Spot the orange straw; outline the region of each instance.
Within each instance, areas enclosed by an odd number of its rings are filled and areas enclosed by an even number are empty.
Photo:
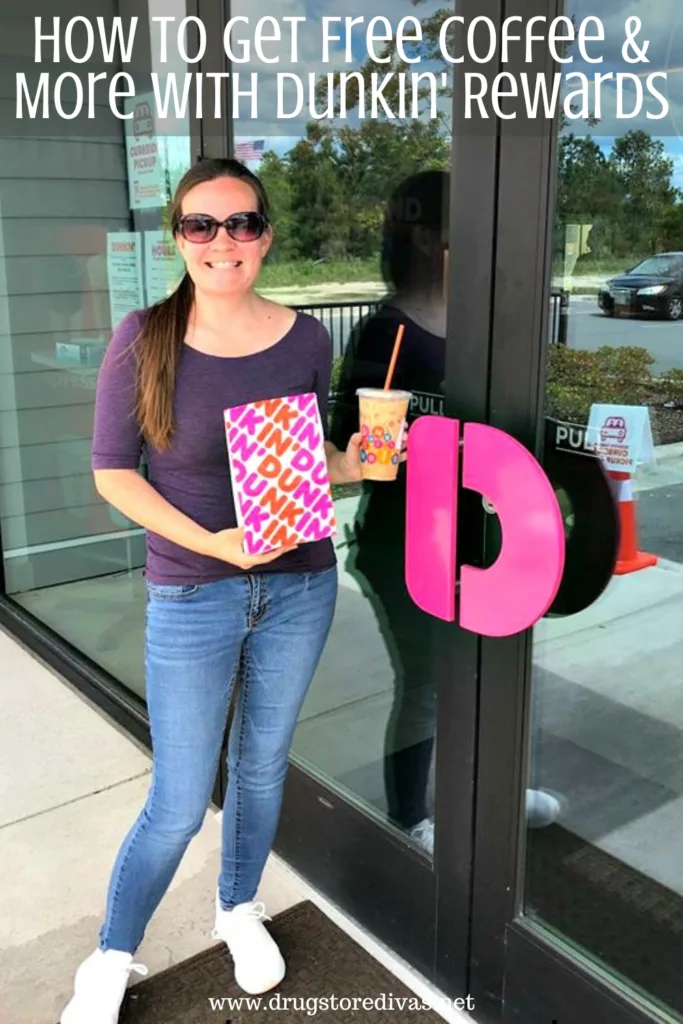
[[[394,345],[391,359],[384,385],[384,390],[388,390],[390,388],[397,360],[404,331],[404,324],[400,324],[397,333]]]

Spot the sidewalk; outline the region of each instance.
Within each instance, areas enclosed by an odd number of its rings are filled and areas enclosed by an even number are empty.
[[[675,443],[671,444],[655,446],[655,464],[639,467],[634,480],[633,486],[635,492],[650,490],[677,485],[683,483],[683,443]]]
[[[0,630],[0,719],[2,731],[0,746],[0,902],[0,1000],[2,1024],[55,1024],[69,994],[75,967],[96,945],[108,878],[117,848],[143,803],[149,782],[150,756],[61,679]],[[153,974],[214,944],[211,934],[220,837],[214,809],[208,810],[203,829],[190,846],[171,887],[153,919],[137,957]],[[419,995],[435,992],[425,981],[340,913],[277,858],[271,856],[259,895],[271,916],[306,898],[314,902]],[[454,1010],[447,1019],[462,1023],[470,1018]]]

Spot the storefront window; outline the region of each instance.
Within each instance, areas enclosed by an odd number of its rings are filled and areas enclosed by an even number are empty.
[[[142,636],[145,598],[140,569],[144,562],[144,533],[97,496],[89,466],[96,378],[112,330],[127,313],[163,297],[177,282],[180,266],[168,233],[166,212],[173,186],[191,163],[188,123],[155,119],[153,98],[146,90],[152,70],[159,74],[163,86],[165,72],[186,70],[171,45],[166,63],[161,64],[158,15],[185,16],[185,0],[151,0],[144,4],[98,0],[80,12],[94,23],[99,15],[107,26],[119,15],[127,27],[135,14],[140,18],[129,70],[138,87],[131,120],[116,120],[106,105],[96,107],[96,119],[58,120],[53,114],[48,129],[33,121],[33,131],[0,140],[0,502],[6,591],[12,598],[135,691],[143,694]],[[44,14],[44,4],[31,0],[23,7],[22,33],[15,32],[16,16],[7,12],[6,36],[15,40],[12,65],[34,83],[34,17]],[[95,52],[90,64],[73,65],[81,75],[100,69]]]
[[[567,13],[579,20],[589,14],[600,17],[616,51],[606,58],[612,70],[634,72],[618,53],[619,30],[629,15],[640,15],[649,45],[647,69],[668,71],[669,118],[652,120],[662,104],[646,94],[639,117],[617,120],[617,89],[603,89],[600,117],[564,123],[559,142],[558,192],[555,212],[553,284],[569,312],[548,351],[546,390],[546,467],[561,496],[567,531],[567,574],[554,608],[534,632],[532,782],[558,799],[561,811],[555,823],[528,833],[525,913],[645,995],[678,1012],[683,1012],[679,948],[683,901],[680,842],[683,825],[682,733],[680,682],[683,641],[683,148],[679,134],[683,92],[679,55],[683,41],[683,16],[677,4],[624,5],[570,3]],[[636,109],[636,78],[624,95],[622,109]]]

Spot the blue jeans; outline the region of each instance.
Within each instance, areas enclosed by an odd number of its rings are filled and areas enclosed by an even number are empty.
[[[222,852],[218,891],[224,910],[254,899],[278,826],[290,747],[297,719],[326,641],[333,618],[337,592],[337,567],[313,573],[266,573],[236,577],[201,585],[148,585],[146,645],[147,699],[153,749],[152,780],[146,803],[118,853],[108,891],[106,913],[100,934],[100,948],[136,952],[148,923],[171,882],[190,841],[200,830],[211,799],[234,684],[237,679],[235,711],[228,743],[228,784],[222,819]]]

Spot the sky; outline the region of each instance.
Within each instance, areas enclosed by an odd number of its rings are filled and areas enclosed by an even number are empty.
[[[590,52],[603,55],[604,61],[599,65],[585,64],[579,52],[571,68],[590,74],[600,71],[626,72],[647,75],[653,71],[665,71],[667,75],[666,85],[660,81],[657,87],[663,92],[669,104],[669,116],[665,121],[647,119],[648,108],[654,111],[659,105],[656,101],[646,102],[641,116],[630,121],[616,118],[616,96],[614,88],[606,87],[601,123],[594,128],[585,128],[586,133],[593,136],[605,152],[609,153],[614,137],[634,128],[641,129],[662,140],[668,156],[674,161],[674,185],[683,190],[683,2],[679,0],[567,0],[567,14],[576,16],[578,22],[590,15],[599,17],[605,29],[605,41],[601,44],[592,44]],[[646,54],[649,63],[628,64],[622,55],[622,48],[626,35],[626,21],[632,17],[639,17],[642,27],[638,37],[651,43]]]

